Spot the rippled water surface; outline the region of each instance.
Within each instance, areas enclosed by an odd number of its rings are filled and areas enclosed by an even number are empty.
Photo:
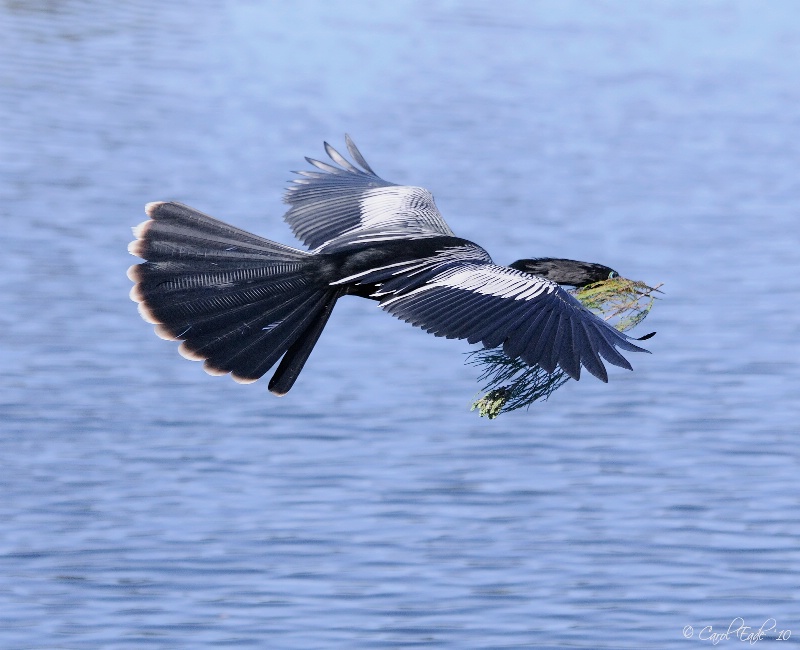
[[[0,397],[0,647],[10,649],[176,647],[332,648],[429,647],[454,648],[665,648],[709,645],[709,629],[724,631],[737,616],[754,629],[774,618],[767,646],[782,629],[791,646],[800,638],[800,457],[798,446],[800,255],[800,15],[794,2],[330,2],[287,4],[248,2],[8,2],[0,3],[0,352],[3,370]],[[263,235],[291,244],[280,198],[286,179],[346,132],[350,132],[374,168],[389,180],[428,187],[456,233],[481,243],[500,263],[531,256],[559,256],[603,262],[632,278],[665,283],[666,294],[647,321],[652,355],[634,355],[634,373],[617,370],[607,386],[590,378],[564,388],[547,403],[488,422],[468,410],[477,389],[475,370],[463,364],[466,344],[433,338],[354,298],[342,301],[292,394],[276,400],[261,382],[247,386],[207,375],[154,335],[128,298],[126,246],[148,200],[174,198]]]

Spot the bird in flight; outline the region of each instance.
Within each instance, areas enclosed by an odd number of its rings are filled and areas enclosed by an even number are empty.
[[[149,219],[135,228],[129,252],[145,261],[130,267],[131,298],[139,304],[139,312],[163,339],[182,341],[179,350],[183,357],[204,362],[204,370],[213,375],[230,374],[236,382],[253,383],[278,363],[268,387],[277,396],[290,391],[321,334],[338,299],[348,294],[375,300],[385,312],[438,336],[461,339],[490,348],[503,345],[504,354],[553,373],[558,366],[577,381],[583,368],[604,382],[609,379],[603,361],[631,370],[620,351],[647,351],[587,309],[561,285],[579,287],[619,275],[601,264],[551,258],[524,259],[507,266],[496,265],[483,247],[456,236],[441,216],[428,189],[385,182],[372,169],[350,138],[345,136],[352,163],[327,143],[323,145],[333,164],[306,158],[315,169],[300,172],[284,196],[290,207],[284,218],[294,233],[310,250],[302,250],[264,239],[176,202],[151,202],[145,207]]]

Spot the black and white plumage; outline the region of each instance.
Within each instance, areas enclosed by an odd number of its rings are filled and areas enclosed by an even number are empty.
[[[486,251],[472,242],[456,237],[440,214],[428,189],[393,184],[377,177],[348,136],[345,141],[355,166],[325,142],[325,148],[334,165],[307,158],[317,170],[300,172],[284,198],[291,207],[284,217],[296,236],[312,250],[307,252],[260,238],[176,202],[151,202],[146,209],[149,219],[133,230],[136,238],[128,250],[147,261],[131,267],[128,275],[134,283],[131,296],[162,338],[181,340],[181,355],[202,361],[210,374],[230,374],[239,382],[256,381],[280,361],[268,388],[281,396],[292,387],[340,297],[350,294],[377,300],[385,311],[437,336],[463,339],[489,347],[502,346],[507,355],[552,372],[558,367],[577,380],[583,367],[603,381],[609,379],[603,361],[631,370],[631,366],[619,351],[647,351],[589,311],[559,284],[579,286],[617,275],[610,268],[597,264],[547,258],[521,260],[509,266],[495,265]]]

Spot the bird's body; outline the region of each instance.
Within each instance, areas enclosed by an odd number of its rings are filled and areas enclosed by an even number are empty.
[[[328,283],[335,284],[345,282],[349,293],[368,298],[378,298],[372,295],[384,278],[390,279],[395,270],[403,266],[416,264],[423,260],[434,260],[441,251],[452,250],[466,250],[471,246],[477,248],[472,242],[455,237],[442,235],[433,237],[409,239],[395,239],[352,244],[329,253],[324,248],[314,256],[320,273]],[[363,278],[365,277],[375,278],[370,282],[362,279],[359,283],[349,282],[348,278]]]
[[[135,285],[131,293],[145,319],[155,324],[159,336],[183,341],[179,351],[189,359],[203,360],[210,374],[231,374],[238,382],[256,381],[281,359],[268,388],[276,394],[285,394],[292,387],[340,297],[354,295],[379,301],[383,310],[439,336],[464,339],[490,347],[503,345],[505,353],[551,372],[558,366],[577,380],[582,366],[605,382],[608,376],[601,359],[629,369],[628,361],[616,350],[644,351],[588,310],[558,284],[581,285],[615,276],[615,272],[603,265],[547,258],[517,261],[509,267],[495,265],[485,249],[454,234],[439,213],[429,192],[423,188],[395,185],[377,177],[348,137],[347,147],[360,170],[325,143],[326,150],[336,166],[308,159],[319,171],[302,172],[285,197],[291,208],[284,217],[294,232],[312,250],[306,251],[279,244],[223,223],[182,204],[165,202],[147,204],[148,220],[134,230],[137,237],[128,250],[148,261],[131,267],[129,274]]]

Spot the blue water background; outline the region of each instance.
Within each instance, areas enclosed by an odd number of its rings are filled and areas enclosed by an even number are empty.
[[[7,2],[0,4],[0,590],[0,648],[21,649],[254,647],[259,648],[699,648],[702,627],[724,631],[737,616],[756,629],[768,620],[800,640],[800,48],[800,10],[791,0],[634,2],[214,2]],[[285,399],[273,398],[262,382],[247,386],[207,375],[154,335],[129,299],[127,244],[148,200],[176,199],[272,239],[294,243],[283,220],[282,188],[307,155],[321,157],[323,139],[339,146],[350,132],[373,167],[388,180],[429,187],[455,233],[480,243],[501,263],[532,256],[560,256],[602,262],[630,277],[664,285],[665,294],[640,332],[658,330],[647,355],[630,355],[636,371],[614,370],[607,386],[589,377],[562,389],[548,402],[487,422],[468,409],[478,387],[475,370],[463,364],[466,343],[434,338],[355,298],[341,301],[298,383]]]

